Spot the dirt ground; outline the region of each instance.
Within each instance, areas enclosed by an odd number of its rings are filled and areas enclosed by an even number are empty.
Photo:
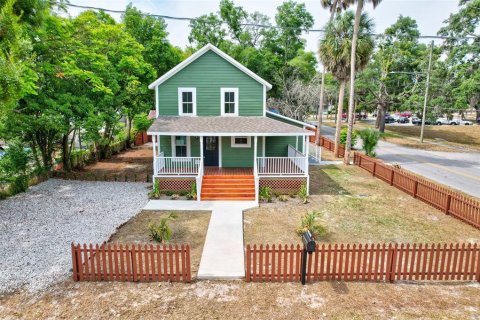
[[[220,282],[201,281],[188,284],[154,283],[76,283],[69,281],[37,297],[18,294],[0,300],[0,318],[5,319],[110,319],[114,318],[127,319],[477,319],[480,312],[480,287],[479,283],[443,284],[371,283],[325,282],[310,284],[302,287],[299,283],[246,283],[242,281]]]
[[[201,256],[211,214],[209,211],[173,211],[177,216],[175,219],[169,222],[173,234],[170,242],[177,244],[190,244],[191,248],[191,266],[192,276],[195,277],[199,267]],[[150,222],[158,223],[160,219],[168,216],[172,211],[143,211],[121,226],[117,230],[110,238],[109,242],[128,244],[139,243],[143,244],[156,243],[150,239],[148,228]]]
[[[299,243],[300,239],[295,232],[302,216],[309,211],[319,211],[323,216],[318,220],[329,229],[329,233],[323,242],[340,243],[397,243],[480,242],[480,231],[410,196],[378,179],[372,177],[366,171],[354,166],[335,166],[331,165],[322,167],[310,166],[311,182],[311,195],[308,204],[304,205],[298,198],[290,199],[286,202],[280,202],[261,204],[259,208],[251,209],[244,213],[244,232],[246,244],[284,244]]]
[[[77,170],[68,176],[68,178],[80,180],[114,180],[116,179],[120,181],[146,181],[146,177],[152,175],[153,157],[152,145],[149,143],[122,152],[113,156],[109,159],[103,160],[87,166],[81,170]]]

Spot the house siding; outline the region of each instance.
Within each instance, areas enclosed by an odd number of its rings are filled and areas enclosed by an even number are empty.
[[[172,151],[171,136],[161,136],[160,139],[160,144],[161,152],[164,152],[164,156],[167,157],[171,157],[173,156]],[[199,157],[200,155],[200,144],[199,137],[191,136],[190,139],[191,156],[194,157]]]
[[[286,136],[275,136],[273,137],[266,137],[266,147],[265,149],[267,157],[286,157],[288,154],[288,145],[296,146],[296,140],[299,140],[298,148],[300,151],[302,146],[301,141],[302,137]]]
[[[246,74],[212,51],[208,51],[203,55],[167,80],[158,87],[159,116],[171,116],[178,115],[178,88],[183,87],[192,87],[196,88],[196,100],[197,116],[219,116],[221,109],[220,88],[238,88],[239,92],[239,116],[263,116],[263,85],[258,82]]]

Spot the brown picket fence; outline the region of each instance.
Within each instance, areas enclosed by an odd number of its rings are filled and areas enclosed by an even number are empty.
[[[73,270],[73,277],[74,281],[131,281],[135,282],[148,281],[156,281],[191,282],[190,249],[190,245],[132,245],[102,244],[76,245],[72,243],[71,247]]]
[[[319,143],[320,146],[325,148],[328,150],[333,152],[335,147],[335,142],[332,140],[321,135]],[[344,157],[345,151],[345,146],[343,145],[339,145],[339,157]]]
[[[477,228],[480,228],[480,201],[462,194],[443,185],[428,180],[410,172],[384,163],[380,160],[374,159],[358,152],[354,152],[354,164],[364,169],[369,172],[374,176],[407,193],[414,197],[419,199],[442,211],[446,214],[451,215]]]
[[[307,255],[306,282],[335,280],[348,281],[387,281],[392,282],[402,280],[425,281],[480,281],[480,247],[476,244],[442,244],[352,244],[317,244],[315,252]],[[247,246],[246,255],[246,282],[293,282],[300,281],[303,247],[298,245]]]

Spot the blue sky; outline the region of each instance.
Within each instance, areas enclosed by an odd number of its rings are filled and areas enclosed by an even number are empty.
[[[416,20],[421,33],[425,35],[435,35],[442,23],[450,14],[457,11],[458,0],[383,0],[374,11],[370,4],[366,4],[366,10],[375,21],[376,32],[381,32],[396,21],[399,15],[410,16]],[[166,15],[177,16],[194,17],[218,10],[219,0],[175,0],[70,0],[74,4],[119,10],[123,10],[130,1],[138,8],[145,12]],[[270,16],[273,23],[276,9],[283,1],[265,0],[233,0],[237,5],[241,5],[249,12],[258,11]],[[186,21],[179,21],[167,20],[168,25],[169,39],[174,45],[184,48],[188,45],[188,35],[190,30]],[[321,8],[319,0],[311,1],[304,1],[308,10],[315,18],[314,28],[321,28],[325,23],[329,15],[327,11]],[[307,41],[307,50],[316,51],[320,33],[310,33],[303,36]],[[69,13],[74,16],[82,10],[70,8]],[[113,16],[119,19],[119,15]]]

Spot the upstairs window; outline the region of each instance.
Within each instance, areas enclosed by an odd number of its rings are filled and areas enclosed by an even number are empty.
[[[178,91],[178,101],[179,115],[188,115],[192,116],[196,115],[196,88],[179,88]]]
[[[239,111],[238,108],[239,96],[238,92],[238,88],[221,88],[221,115],[224,116],[238,116]]]

